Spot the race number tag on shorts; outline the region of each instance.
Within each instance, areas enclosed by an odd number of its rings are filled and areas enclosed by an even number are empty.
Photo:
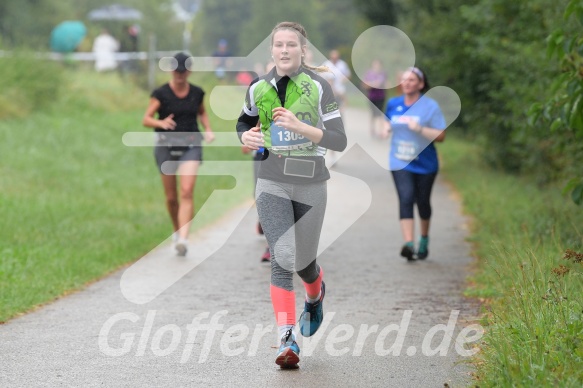
[[[270,129],[271,133],[271,141],[273,150],[294,150],[306,148],[312,146],[312,142],[308,139],[303,136],[296,133],[288,130],[272,122]]]
[[[186,150],[181,149],[179,150],[173,149],[170,151],[170,155],[174,157],[180,157],[184,155],[185,151]]]
[[[406,161],[410,161],[415,159],[417,155],[417,146],[416,142],[411,141],[407,141],[401,140],[396,143],[395,157],[400,160]]]

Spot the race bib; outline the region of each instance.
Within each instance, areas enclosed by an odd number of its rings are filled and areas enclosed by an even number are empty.
[[[294,150],[306,148],[312,146],[312,142],[308,139],[303,136],[298,134],[274,123],[272,123],[270,128],[272,149],[275,150]]]
[[[418,153],[417,150],[417,146],[416,142],[411,141],[407,141],[401,140],[396,143],[395,156],[397,159],[405,161],[410,161],[415,159]]]
[[[409,122],[413,122],[418,123],[420,122],[420,118],[419,116],[411,115],[393,115],[391,118],[391,123],[394,124],[401,124],[408,125]]]

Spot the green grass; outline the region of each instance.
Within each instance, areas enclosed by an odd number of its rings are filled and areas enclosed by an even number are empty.
[[[59,96],[66,83],[64,69],[58,63],[34,60],[30,53],[16,51],[13,56],[0,58],[0,74],[2,74],[2,91],[0,95],[0,120],[13,117],[25,117],[35,110],[48,106]]]
[[[150,147],[127,147],[122,144],[122,135],[129,131],[150,131],[140,123],[148,101],[148,93],[122,81],[117,74],[100,74],[82,70],[69,73],[66,86],[58,98],[48,107],[21,118],[0,120],[0,199],[0,323],[83,286],[128,263],[138,259],[165,239],[172,232],[159,176]],[[234,178],[205,176],[198,179],[195,194],[195,205],[198,210],[214,190],[233,188]],[[206,147],[204,160],[249,160],[236,148]],[[232,196],[229,203],[221,203],[206,222],[211,222],[236,205],[251,198],[252,170],[249,164],[247,196]],[[234,123],[220,120],[210,112],[214,131],[234,131]]]
[[[480,386],[550,386],[581,387],[583,380],[583,263],[566,250],[583,253],[583,209],[561,195],[561,183],[553,187],[540,188],[525,178],[507,175],[487,169],[481,162],[478,146],[449,137],[440,147],[440,154],[443,158],[443,171],[446,178],[454,184],[463,198],[464,208],[474,219],[471,239],[479,264],[466,293],[470,296],[481,298],[484,303],[483,324],[486,330],[479,356],[474,360],[477,368],[476,383]]]

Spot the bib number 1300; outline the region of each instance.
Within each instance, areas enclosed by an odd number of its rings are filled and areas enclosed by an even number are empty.
[[[305,137],[294,132],[286,130],[282,131],[280,131],[277,133],[280,142],[288,142],[292,141],[303,140]]]
[[[313,144],[304,136],[296,133],[278,125],[272,123],[271,128],[271,135],[272,149],[277,150],[293,150],[300,149],[311,146]]]

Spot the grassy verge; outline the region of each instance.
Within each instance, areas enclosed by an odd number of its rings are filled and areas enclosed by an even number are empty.
[[[117,74],[96,74],[91,71],[69,71],[66,85],[53,105],[20,118],[0,120],[0,224],[0,323],[70,291],[75,290],[125,264],[141,257],[171,234],[171,224],[165,208],[163,191],[150,147],[125,147],[121,140],[124,133],[130,131],[149,131],[140,124],[148,99],[148,93],[123,82]],[[195,205],[198,210],[215,189],[230,189],[234,183],[233,177],[199,177],[195,195]],[[205,160],[249,160],[235,148],[206,147]],[[234,206],[251,197],[252,170],[249,164],[248,197],[235,196],[215,210],[216,219]],[[211,113],[211,121],[216,131],[234,131],[234,123],[219,119]]]
[[[541,189],[526,179],[491,171],[480,163],[477,146],[451,138],[440,147],[444,174],[457,188],[462,195],[465,209],[475,219],[472,238],[479,261],[479,267],[467,291],[468,295],[483,298],[485,308],[483,322],[486,332],[483,338],[482,350],[476,360],[478,386],[553,386],[580,387],[583,381],[583,261],[583,209],[560,195],[560,186]]]
[[[62,66],[53,62],[34,60],[31,55],[24,52],[16,52],[13,57],[6,57],[0,58],[0,74],[2,74],[2,91],[0,95],[0,120],[12,117],[26,117],[32,112],[50,105],[60,94],[66,83],[65,72]]]

